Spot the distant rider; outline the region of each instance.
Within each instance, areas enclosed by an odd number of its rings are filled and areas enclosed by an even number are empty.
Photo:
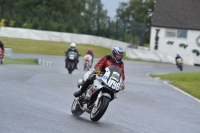
[[[2,41],[1,40],[0,38],[0,55],[2,59],[4,56],[4,45]],[[3,61],[1,59],[1,64],[3,64]]]
[[[2,51],[3,55],[4,53],[4,45],[1,39],[0,40],[0,47]]]
[[[91,68],[92,67],[94,56],[94,52],[93,54],[92,48],[88,48],[88,50],[85,55],[87,55],[88,54],[92,56],[91,64]]]
[[[94,67],[96,70],[93,72],[97,74],[101,72],[101,71],[104,72],[106,67],[111,66],[109,65],[114,65],[119,67],[121,70],[122,79],[123,81],[122,86],[123,90],[125,87],[124,82],[125,78],[124,71],[124,64],[122,60],[124,53],[124,51],[122,47],[118,46],[117,46],[113,48],[110,55],[107,55],[100,59]],[[93,73],[89,76],[89,77],[83,84],[83,85],[80,90],[74,93],[74,96],[77,97],[81,96],[83,92],[84,93],[86,91],[90,84],[92,84],[94,80]]]
[[[76,44],[75,43],[71,43],[70,46],[70,48],[64,53],[66,53],[66,57],[70,51],[73,51],[77,53],[77,56],[75,64],[75,69],[78,69],[77,66],[79,62],[79,53],[77,49],[76,48]],[[65,60],[67,63],[67,58]]]
[[[178,53],[175,58],[176,65],[178,66],[178,59],[181,59],[182,62],[184,60],[182,58]]]

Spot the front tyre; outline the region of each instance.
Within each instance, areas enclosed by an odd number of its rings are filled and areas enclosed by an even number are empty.
[[[87,63],[85,61],[84,66],[84,70],[85,72],[86,68]]]
[[[87,71],[91,70],[90,69],[90,65],[88,61],[87,63]]]
[[[179,66],[180,71],[182,71],[183,70],[182,65],[181,63]]]
[[[67,67],[69,74],[72,74],[73,69],[74,71],[75,63],[70,61],[69,63],[68,61],[68,67]]]
[[[97,107],[94,106],[92,110],[90,115],[90,119],[93,121],[98,121],[104,114],[107,109],[108,105],[109,105],[110,99],[108,97],[102,96],[99,100]]]
[[[74,116],[79,116],[83,114],[84,112],[80,107],[79,103],[78,105],[78,101],[79,100],[75,99],[74,100],[71,107],[71,111]]]

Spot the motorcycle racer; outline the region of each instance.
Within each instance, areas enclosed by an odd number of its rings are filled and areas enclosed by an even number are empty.
[[[117,47],[113,47],[113,48],[110,55],[107,55],[105,56],[97,62],[97,64],[93,67],[97,70],[94,71],[94,73],[99,74],[100,74],[101,70],[102,72],[106,71],[104,69],[109,66],[111,65],[115,65],[119,67],[121,70],[122,80],[124,81],[125,79],[124,68],[124,64],[122,60],[124,53],[124,49],[120,46],[115,46]],[[89,86],[91,84],[92,84],[95,78],[94,79],[93,73],[89,76],[89,77],[83,84],[83,85],[80,90],[74,93],[74,96],[77,97],[81,96],[83,92],[85,92]],[[123,81],[122,85],[123,90],[125,87],[124,82]]]

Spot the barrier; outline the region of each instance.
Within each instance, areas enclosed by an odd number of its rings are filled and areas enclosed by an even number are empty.
[[[59,32],[45,31],[28,29],[18,28],[2,27],[0,31],[0,36],[4,37],[19,38],[27,39],[42,40],[60,42],[72,42],[80,44],[88,44],[109,48],[111,48],[115,46],[122,46],[126,52],[126,56],[133,59],[140,59],[150,61],[166,62],[175,64],[175,56],[177,55],[170,53],[160,53],[157,51],[151,51],[146,47],[144,47],[138,46],[138,49],[134,49],[128,48],[129,44],[124,42],[119,41],[101,37],[89,35]],[[190,65],[194,65],[194,59],[192,55],[181,55],[184,60],[184,64]],[[12,49],[7,49],[7,56],[10,57],[12,56]],[[43,65],[51,66],[53,64],[46,62],[40,62],[42,66]]]
[[[41,40],[47,41],[64,42],[72,42],[80,44],[89,44],[103,47],[110,48],[114,47],[115,46],[121,46],[125,49],[129,44],[127,43],[111,39],[101,37],[97,36],[88,35],[82,34],[66,33],[62,32],[44,31],[38,30],[29,29],[17,28],[5,27],[1,27],[0,31],[0,35],[1,37],[20,38],[26,39]]]
[[[12,56],[12,49],[10,48],[4,48],[4,57],[6,57],[11,58]]]
[[[39,59],[37,59],[38,64],[42,66],[53,66],[53,63],[52,62]]]
[[[176,54],[174,53],[175,54],[170,53],[172,54],[166,53],[162,53],[155,51],[148,51],[144,50],[132,49],[128,48],[127,50],[126,48],[126,55],[128,58],[135,59],[140,59],[150,61],[163,62],[175,64],[175,60]],[[190,65],[194,65],[194,60],[192,55],[190,53],[190,55],[188,54],[184,54],[186,55],[181,55],[181,56],[184,60],[184,64]]]

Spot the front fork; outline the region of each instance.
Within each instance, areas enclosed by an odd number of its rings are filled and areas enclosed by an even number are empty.
[[[99,102],[99,99],[103,96],[108,97],[110,100],[111,98],[110,94],[106,93],[102,93],[102,91],[100,91],[95,102],[94,107],[97,107]]]

